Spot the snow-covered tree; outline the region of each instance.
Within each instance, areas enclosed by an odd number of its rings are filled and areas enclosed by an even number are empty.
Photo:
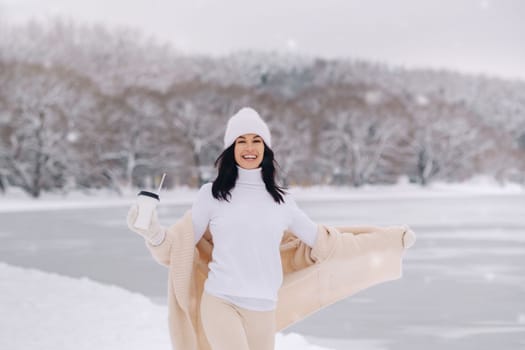
[[[186,166],[191,169],[198,186],[209,180],[212,172],[211,167],[214,159],[222,150],[222,137],[224,133],[226,121],[232,114],[239,103],[236,98],[242,99],[242,89],[228,88],[195,82],[193,83],[175,85],[167,91],[165,98],[165,111],[163,117],[166,130],[172,135],[173,142],[184,147],[180,157],[185,157],[182,153],[186,152]]]
[[[413,152],[412,162],[414,170],[410,172],[418,183],[425,185],[429,183],[431,179],[438,178],[446,180],[459,180],[470,176],[474,171],[476,159],[488,151],[495,147],[495,143],[481,126],[474,124],[475,116],[460,106],[446,104],[441,101],[420,95],[417,96],[418,106],[412,108],[413,118],[413,129],[410,137],[411,141],[410,146]]]
[[[1,155],[0,161],[2,165],[3,172],[11,184],[22,188],[33,196],[38,197],[43,189],[49,190],[63,187],[70,173],[74,158],[67,141],[73,119],[72,115],[75,111],[68,107],[77,103],[81,94],[83,81],[65,71],[54,69],[48,69],[41,66],[22,64],[11,64],[8,71],[3,74],[3,82],[7,88],[2,91],[6,108],[3,112]]]
[[[368,106],[358,99],[340,96],[340,98],[325,104],[322,111],[323,125],[321,133],[321,156],[332,164],[335,176],[341,176],[344,183],[347,179],[355,186],[360,186],[370,182],[373,176],[384,164],[388,155],[396,151],[396,142],[402,132],[402,127],[395,119],[386,114],[381,113],[379,109]]]
[[[116,188],[129,187],[134,183],[141,186],[146,185],[149,178],[162,171],[166,171],[176,166],[173,148],[166,145],[166,132],[163,126],[162,116],[164,112],[163,97],[160,93],[141,88],[125,89],[119,96],[107,96],[99,107],[97,123],[97,145],[100,164],[104,166],[106,172]]]

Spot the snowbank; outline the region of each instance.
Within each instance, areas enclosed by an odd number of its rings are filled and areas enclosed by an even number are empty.
[[[291,187],[290,191],[297,200],[346,200],[350,199],[361,200],[387,198],[420,198],[489,195],[525,195],[525,187],[518,184],[511,183],[503,185],[488,177],[479,176],[463,183],[450,183],[436,182],[424,188],[419,185],[408,183],[407,179],[401,179],[397,185],[366,185],[359,188],[355,188],[348,186],[335,187],[331,186]],[[134,201],[138,190],[132,189],[121,195],[106,190],[87,193],[73,192],[63,195],[45,193],[40,199],[33,199],[18,189],[10,188],[7,194],[0,195],[0,212],[10,212],[44,210],[60,210],[67,209],[113,207],[127,206]],[[161,192],[161,200],[163,204],[176,204],[191,205],[196,193],[196,189],[185,187],[181,187],[177,189]]]
[[[341,199],[345,200],[352,199],[364,200],[368,199],[395,198],[417,198],[450,197],[482,196],[491,195],[525,195],[525,186],[513,183],[501,184],[489,177],[483,176],[477,176],[467,181],[459,183],[434,182],[425,187],[417,184],[409,183],[406,178],[401,177],[396,185],[366,185],[356,188],[349,186],[334,187],[328,186],[297,187],[290,189],[296,198],[312,200],[319,199],[327,199],[334,200]]]
[[[0,349],[26,350],[41,349],[66,350],[116,350],[171,349],[167,327],[167,308],[153,304],[147,297],[113,286],[100,284],[85,278],[77,279],[31,269],[20,268],[0,263],[0,309],[2,313],[0,320]],[[302,336],[293,333],[286,335],[278,333],[276,339],[276,350],[321,350],[326,349],[308,344]]]

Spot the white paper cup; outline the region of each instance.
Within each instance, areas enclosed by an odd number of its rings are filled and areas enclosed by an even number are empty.
[[[153,212],[159,202],[159,197],[156,193],[142,190],[138,195],[137,201],[138,207],[138,215],[134,224],[135,228],[143,229],[145,230],[149,228]]]

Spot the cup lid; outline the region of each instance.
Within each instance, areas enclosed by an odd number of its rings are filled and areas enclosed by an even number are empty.
[[[159,200],[159,195],[156,193],[144,190],[143,190],[138,193],[138,196],[142,196],[140,195],[151,197],[157,200]]]

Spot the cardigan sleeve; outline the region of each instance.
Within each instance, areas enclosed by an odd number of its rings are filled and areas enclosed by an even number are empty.
[[[168,267],[170,263],[170,258],[172,241],[169,232],[169,228],[166,233],[165,238],[161,244],[157,245],[153,245],[147,240],[145,240],[146,247],[147,247],[155,260],[160,264]]]
[[[171,255],[176,253],[178,249],[185,249],[192,252],[195,247],[193,243],[193,234],[191,214],[191,210],[187,210],[184,215],[173,224],[167,228],[164,241],[158,245],[154,245],[146,240],[146,245],[155,260],[161,265],[168,266],[171,264]]]

